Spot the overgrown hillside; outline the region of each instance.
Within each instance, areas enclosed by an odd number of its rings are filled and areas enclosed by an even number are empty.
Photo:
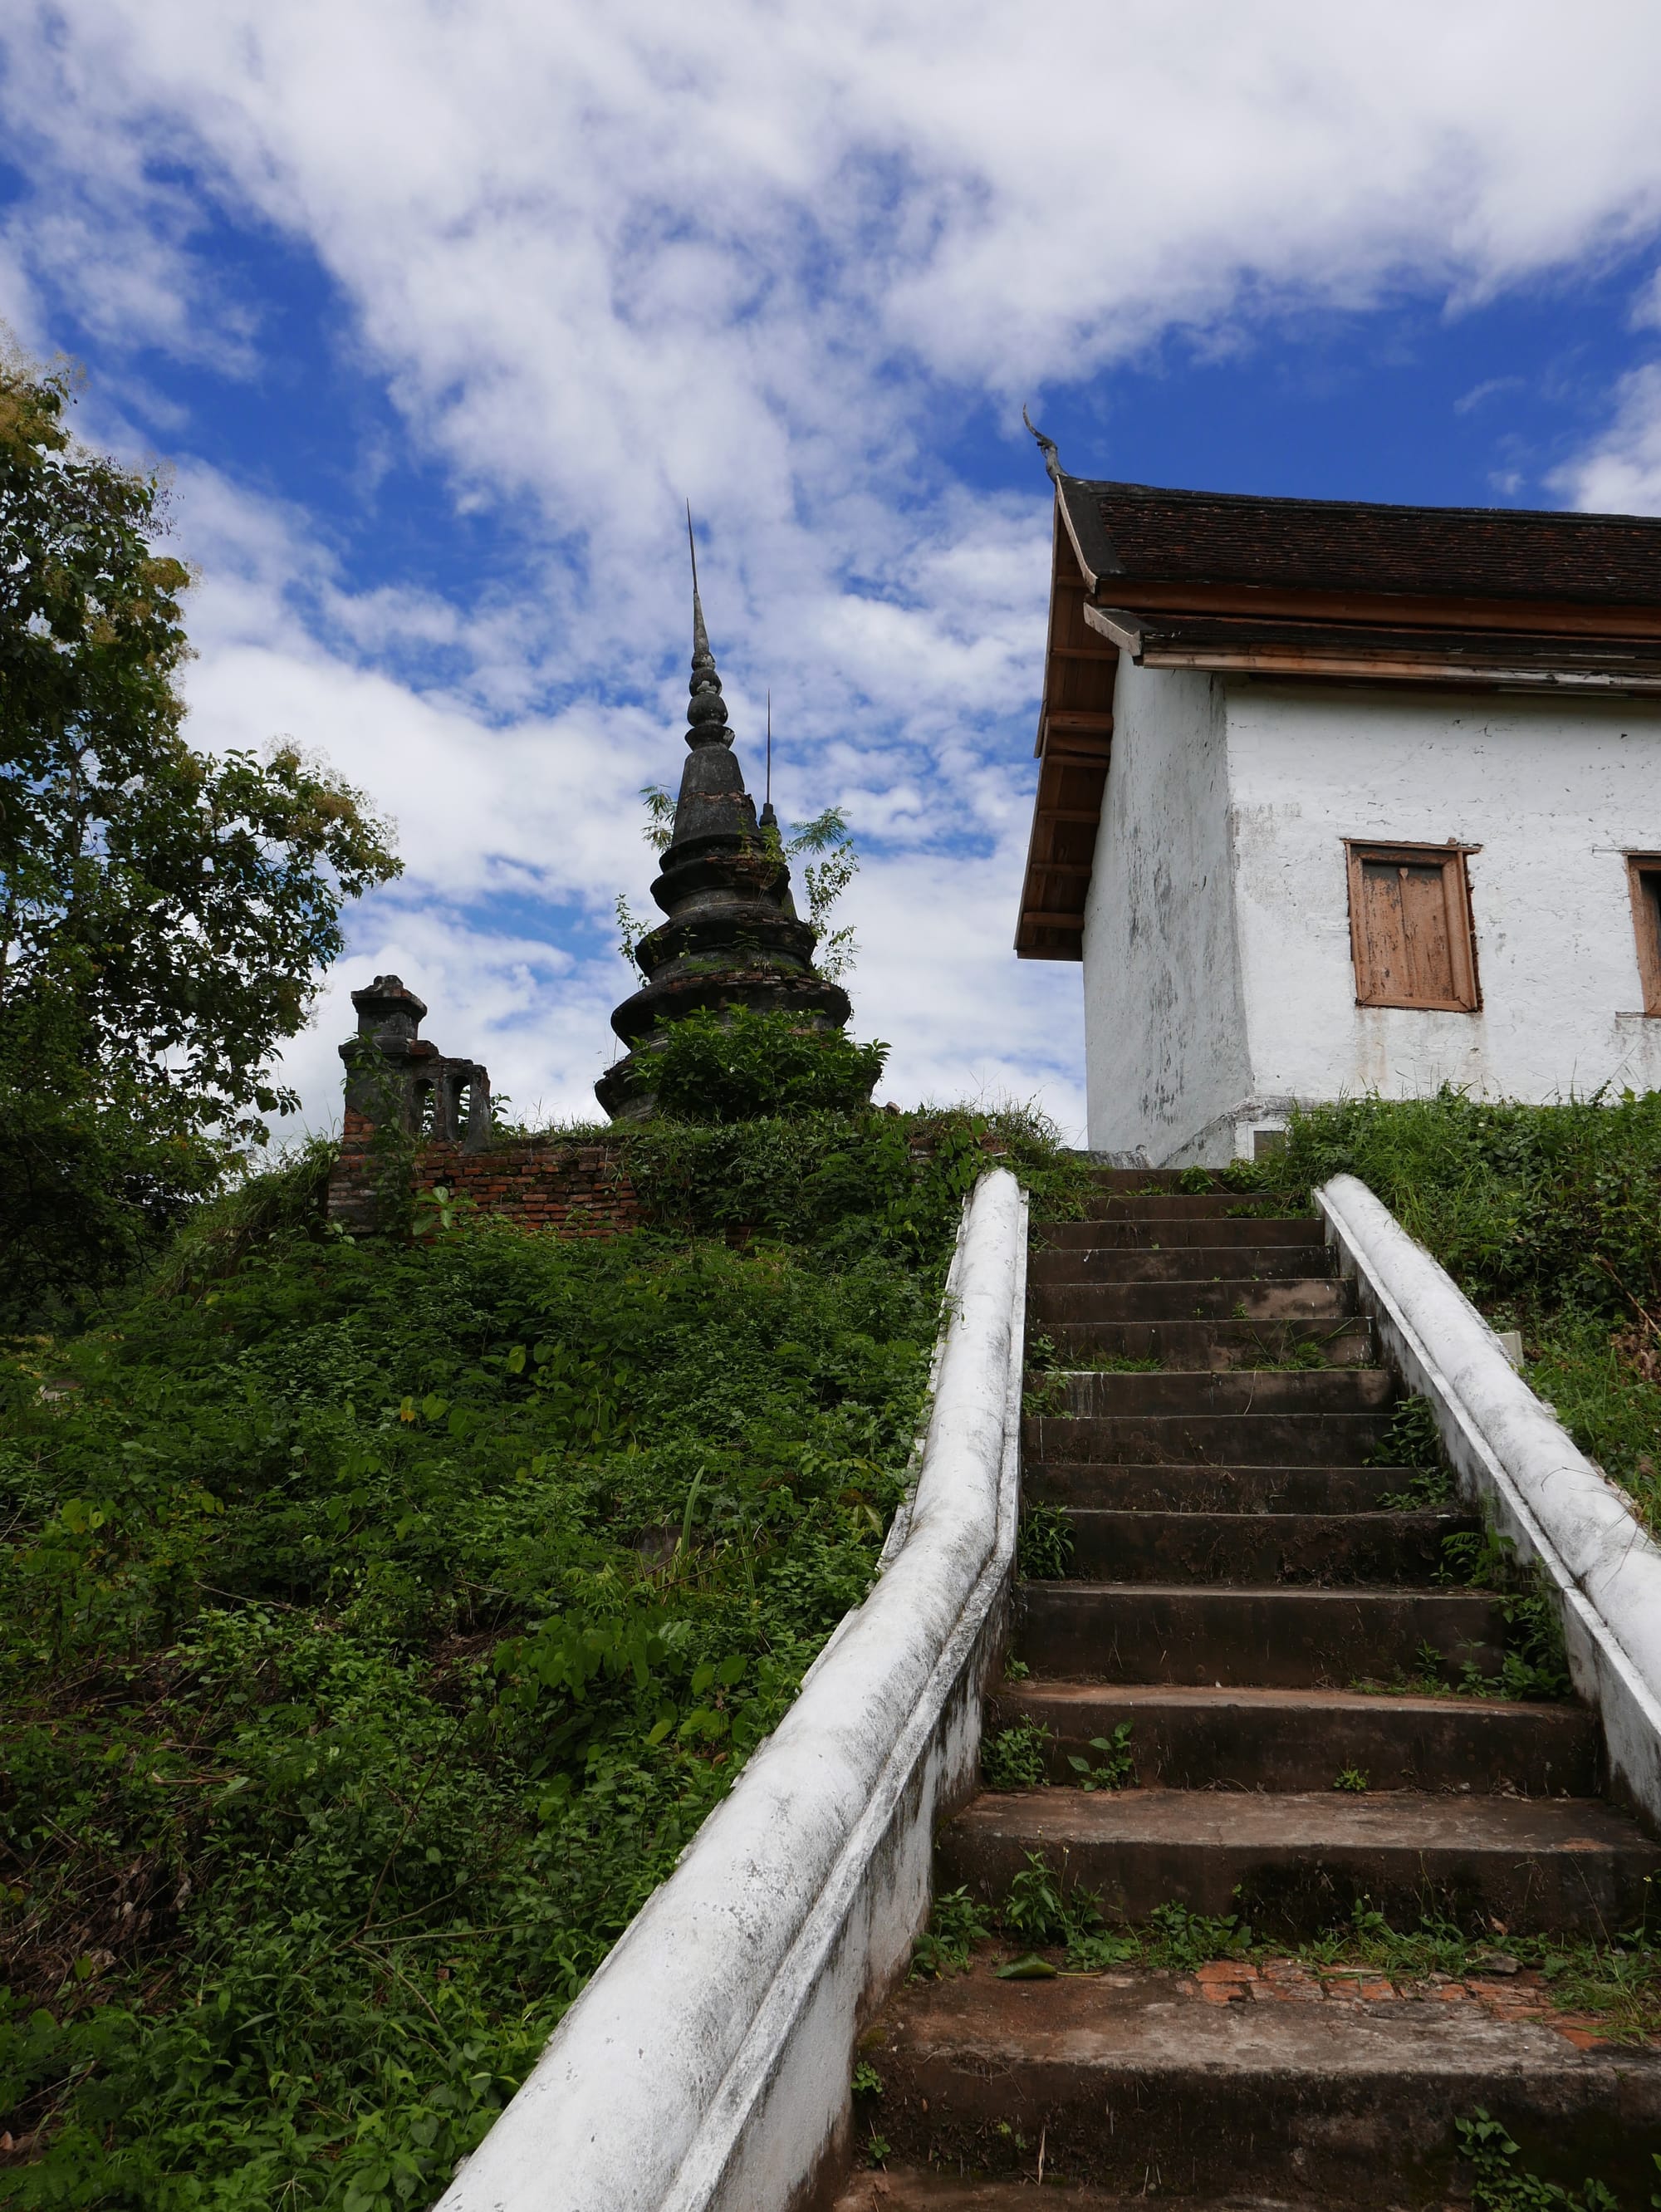
[[[432,1209],[416,1243],[328,1237],[317,1224],[322,1155],[252,1185],[185,1233],[158,1283],[75,1341],[32,1340],[0,1363],[0,1477],[9,1539],[0,1626],[7,2008],[0,2016],[1,2198],[25,2205],[400,2207],[429,2203],[528,2068],[549,2030],[789,1698],[830,1627],[867,1589],[922,1407],[944,1266],[963,1194],[985,1163],[984,1135],[1061,1205],[1078,1171],[1021,1121],[864,1114],[707,1129],[658,1125],[632,1137],[632,1168],[659,1226],[608,1243],[564,1243]]]
[[[1443,1263],[1497,1328],[1521,1329],[1529,1381],[1555,1408],[1581,1448],[1629,1492],[1651,1528],[1661,1529],[1661,1093],[1543,1107],[1482,1104],[1446,1091],[1432,1100],[1392,1103],[1363,1098],[1294,1117],[1285,1156],[1260,1174],[1302,1196],[1340,1170],[1359,1175]]]

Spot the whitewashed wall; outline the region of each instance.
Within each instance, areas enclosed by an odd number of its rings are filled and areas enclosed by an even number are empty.
[[[1126,753],[1117,734],[1083,947],[1091,1144],[1112,1149],[1144,1143],[1153,1161],[1225,1161],[1290,1104],[1369,1091],[1409,1097],[1452,1082],[1480,1095],[1542,1102],[1601,1087],[1661,1088],[1661,1019],[1644,1017],[1623,848],[1661,849],[1661,704],[1251,683],[1135,669],[1122,661],[1118,698]],[[1355,1006],[1343,837],[1480,844],[1469,860],[1482,1009],[1470,1015]],[[1132,939],[1132,920],[1159,933],[1170,917],[1163,957]],[[1173,912],[1185,885],[1194,910]]]
[[[1088,1113],[1090,1146],[1112,1151],[1145,1146],[1155,1162],[1250,1090],[1251,1077],[1232,914],[1226,741],[1222,692],[1207,676],[1142,670],[1122,656],[1117,679],[1113,749],[1083,937]]]

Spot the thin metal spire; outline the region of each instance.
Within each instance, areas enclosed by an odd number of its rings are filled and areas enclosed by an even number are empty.
[[[766,712],[766,760],[764,803],[770,806],[771,803],[771,709],[769,688],[767,692]]]

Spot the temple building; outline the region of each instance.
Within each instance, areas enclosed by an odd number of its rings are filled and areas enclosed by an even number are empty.
[[[759,817],[743,780],[694,574],[694,632],[685,763],[670,839],[651,895],[668,919],[639,941],[634,956],[647,981],[612,1014],[612,1028],[628,1050],[596,1083],[597,1097],[613,1120],[642,1119],[653,1110],[652,1053],[669,1025],[694,1011],[737,1007],[791,1013],[798,1028],[831,1032],[843,1030],[852,1011],[846,992],[816,972],[811,962],[818,933],[796,914],[789,872],[770,803]]]
[[[1534,1102],[1661,1087],[1661,520],[1564,513],[1428,508],[1200,493],[1072,477],[1041,437],[1055,490],[1053,565],[1035,810],[1016,938],[1020,957],[1082,962],[1089,1146],[1132,1162],[1215,1165],[1275,1145],[1293,1105],[1374,1091],[1397,1099],[1455,1085],[1476,1096]]]

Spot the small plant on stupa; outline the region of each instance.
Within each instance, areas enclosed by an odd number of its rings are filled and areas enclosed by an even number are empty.
[[[890,1049],[885,1042],[857,1043],[840,1030],[821,1031],[802,1028],[790,1013],[738,1008],[693,1012],[670,1028],[653,1060],[658,1111],[680,1120],[732,1123],[812,1110],[852,1111],[865,1104]]]

